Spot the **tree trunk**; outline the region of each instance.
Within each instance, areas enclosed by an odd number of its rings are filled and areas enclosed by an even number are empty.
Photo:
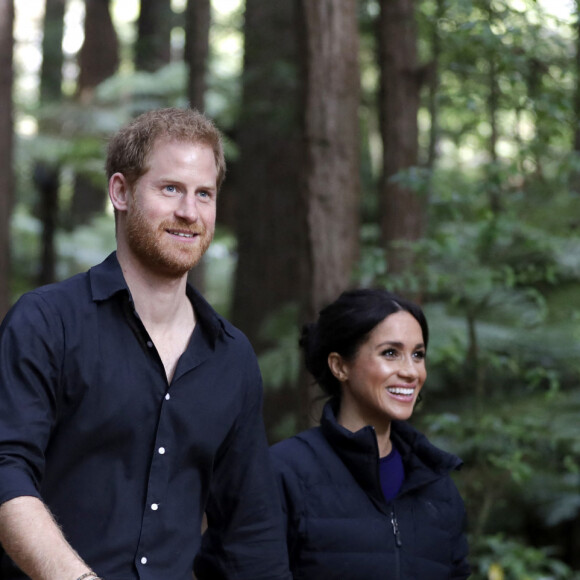
[[[307,207],[310,279],[308,311],[309,318],[314,318],[322,307],[334,299],[351,284],[351,274],[358,255],[360,174],[358,109],[360,101],[359,42],[357,16],[357,3],[353,0],[338,2],[334,0],[302,0],[305,33],[303,62],[305,79],[304,129],[305,163],[302,190]]]
[[[210,0],[188,0],[186,10],[186,17],[185,28],[186,32],[184,57],[188,70],[188,99],[191,108],[205,111],[206,76],[209,51],[209,32],[211,20],[211,11]],[[205,258],[202,258],[199,264],[189,272],[188,280],[201,292],[205,290]]]
[[[576,18],[576,22],[575,41],[576,45],[575,66],[575,88],[573,106],[574,125],[573,140],[573,151],[580,157],[580,18]],[[572,168],[569,180],[570,188],[576,193],[580,192],[580,171]],[[576,13],[580,15],[580,0],[575,0]]]
[[[56,269],[57,255],[55,241],[58,224],[59,201],[58,197],[59,191],[59,167],[38,160],[34,167],[33,181],[39,193],[39,218],[42,224],[40,264],[38,271],[37,284],[42,285],[54,282],[56,278]]]
[[[104,80],[115,74],[119,64],[119,44],[117,36],[112,20],[109,8],[110,0],[85,0],[86,8],[84,30],[84,41],[79,54],[79,74],[77,91],[81,102],[89,104],[92,100],[94,89]]]
[[[437,157],[437,151],[439,140],[439,108],[438,104],[440,80],[439,74],[441,53],[442,53],[442,42],[439,24],[442,20],[445,14],[445,0],[436,0],[436,16],[433,20],[432,25],[431,39],[432,49],[432,62],[430,67],[429,84],[428,88],[429,92],[428,103],[430,121],[429,142],[427,156],[427,167],[431,172],[434,169]]]
[[[59,190],[59,167],[40,161],[35,164],[34,173],[34,182],[39,194],[39,217],[42,224],[41,252],[37,283],[41,285],[53,282],[56,277],[56,259],[55,237],[57,228],[59,204],[58,196]],[[62,97],[62,79],[63,53],[62,46],[64,30],[65,0],[46,0],[43,30],[42,55],[42,62],[40,78],[40,107],[59,102]],[[41,133],[49,132],[53,129],[48,119],[44,118],[39,121],[39,129]]]
[[[86,0],[86,9],[84,30],[86,35],[79,56],[79,64],[80,70],[77,89],[78,97],[81,103],[88,105],[92,102],[94,90],[98,85],[116,72],[119,64],[119,43],[109,9],[109,0]],[[74,191],[71,207],[71,226],[83,224],[104,211],[107,199],[106,194],[102,187],[96,185],[88,174],[80,172],[75,177]]]
[[[304,132],[305,160],[302,190],[307,208],[310,280],[309,294],[305,310],[306,320],[314,320],[321,308],[330,302],[351,285],[351,275],[359,253],[359,203],[360,181],[359,128],[358,111],[360,100],[359,41],[357,15],[357,3],[353,0],[338,2],[334,0],[302,0],[304,35],[303,70],[305,80],[304,103]],[[303,414],[310,424],[317,422],[320,416],[319,391],[303,368]]]
[[[138,35],[135,47],[135,66],[139,70],[154,72],[170,62],[171,56],[171,49],[170,38],[173,14],[170,0],[140,0],[140,12],[138,22]]]
[[[418,115],[420,81],[417,63],[417,36],[413,0],[381,0],[378,35],[380,76],[379,111],[383,149],[383,173],[380,188],[381,237],[388,256],[388,269],[390,273],[399,273],[409,265],[410,253],[397,245],[421,239],[424,228],[424,202],[417,193],[401,183],[392,180],[400,172],[418,165]]]
[[[62,47],[64,32],[65,0],[45,0],[45,11],[43,31],[42,54],[42,62],[40,80],[40,101],[44,104],[60,101],[62,97],[62,70],[64,57]]]
[[[259,354],[274,343],[261,335],[262,323],[288,303],[301,304],[306,289],[307,259],[306,221],[299,179],[302,155],[299,106],[300,96],[297,65],[299,61],[295,3],[290,0],[247,0],[245,12],[245,45],[241,118],[237,131],[240,156],[230,172],[227,195],[234,196],[238,259],[233,300],[233,320],[248,336]],[[266,391],[265,410],[266,426],[270,432],[283,413],[299,414],[300,399],[287,385],[274,392]]]
[[[206,76],[209,51],[209,32],[211,20],[210,0],[188,0],[186,11],[186,28],[185,51],[184,57],[188,67],[188,99],[191,107],[201,111],[205,111]]]
[[[259,332],[264,320],[286,302],[299,300],[303,294],[304,262],[306,246],[303,233],[305,224],[299,191],[298,171],[301,155],[298,108],[299,102],[298,82],[295,64],[298,58],[293,3],[287,0],[277,3],[266,0],[247,0],[245,15],[245,48],[241,118],[237,133],[240,151],[239,166],[243,171],[231,194],[236,196],[236,230],[238,238],[238,262],[234,295],[233,318],[260,350]]]
[[[0,169],[0,321],[9,309],[11,301],[10,284],[10,227],[14,184],[13,165],[13,112],[12,97],[13,75],[13,50],[14,40],[13,36],[14,8],[13,0],[0,0],[0,161],[2,165]]]
[[[575,68],[576,82],[574,100],[574,111],[575,121],[574,140],[573,144],[575,152],[580,153],[580,18],[577,18],[576,23],[576,49]],[[580,0],[576,0],[575,4],[576,6],[576,13],[580,15]],[[580,182],[580,175],[577,180]]]

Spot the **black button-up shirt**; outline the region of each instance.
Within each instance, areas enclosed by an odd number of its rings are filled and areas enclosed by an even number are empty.
[[[170,385],[161,360],[136,311],[114,252],[104,263],[66,281],[24,294],[0,326],[0,504],[21,495],[41,498],[52,511],[70,543],[96,572],[108,580],[191,580],[194,559],[200,548],[202,515],[206,510],[209,526],[196,562],[198,578],[289,579],[286,552],[270,469],[261,413],[261,380],[253,350],[245,337],[211,308],[191,287],[187,289],[198,319],[188,347],[180,359]],[[24,578],[0,550],[0,578]]]

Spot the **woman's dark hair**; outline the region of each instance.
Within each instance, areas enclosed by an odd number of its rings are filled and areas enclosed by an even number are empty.
[[[303,351],[306,367],[326,394],[332,397],[340,396],[341,388],[340,382],[332,373],[328,364],[328,357],[331,352],[336,352],[346,360],[351,360],[373,329],[391,314],[405,310],[414,317],[421,327],[425,348],[427,348],[429,336],[427,321],[421,308],[414,303],[383,289],[357,289],[342,293],[339,298],[321,310],[317,322],[303,325],[299,344]]]

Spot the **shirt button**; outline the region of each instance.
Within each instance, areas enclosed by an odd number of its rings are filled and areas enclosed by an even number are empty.
[[[158,510],[159,507],[157,503],[153,503],[152,505],[151,503],[151,509],[154,511]]]
[[[165,454],[166,451],[164,447],[160,447],[158,450],[158,453],[162,455]]]
[[[153,345],[152,341],[147,341],[147,345],[150,349],[151,347],[152,349]]]
[[[169,393],[166,393],[165,398],[167,400],[169,400],[171,398]]]
[[[143,565],[147,564],[147,560],[148,561],[146,557],[142,557],[140,561]]]

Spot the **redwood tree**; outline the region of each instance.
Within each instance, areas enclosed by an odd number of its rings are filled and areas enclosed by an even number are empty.
[[[378,19],[378,51],[380,74],[379,107],[380,126],[383,145],[383,172],[379,190],[382,242],[387,251],[389,272],[398,273],[407,266],[410,254],[397,246],[397,242],[412,241],[421,238],[424,227],[424,202],[417,193],[400,181],[392,179],[399,173],[418,164],[418,123],[417,119],[419,104],[420,76],[417,60],[417,38],[414,0],[380,0],[380,15]]]
[[[94,89],[103,81],[113,75],[117,70],[119,63],[119,43],[110,12],[110,0],[85,0],[86,8],[84,30],[84,41],[78,57],[79,65],[79,74],[77,90],[81,102],[91,103]]]
[[[188,0],[186,10],[186,18],[185,60],[188,66],[188,99],[191,107],[203,111],[205,108],[206,76],[209,51],[209,32],[211,20],[210,0]]]
[[[85,35],[84,42],[78,55],[79,69],[79,76],[77,86],[77,97],[81,103],[88,106],[92,101],[95,88],[102,82],[117,72],[119,61],[119,44],[115,28],[110,13],[110,0],[85,0],[86,7],[84,31]],[[93,217],[103,212],[106,205],[107,197],[103,187],[95,184],[88,173],[79,173],[76,177],[71,212],[73,225],[85,223]]]
[[[58,201],[60,168],[55,164],[50,164],[45,161],[39,161],[35,164],[34,173],[34,182],[39,194],[39,215],[42,226],[41,256],[37,282],[40,286],[55,281],[56,259],[55,238],[57,227],[59,205]],[[46,0],[43,30],[42,55],[42,62],[40,78],[40,106],[47,106],[57,103],[62,97],[62,80],[63,52],[62,46],[64,30],[65,0]],[[42,118],[39,124],[40,132],[51,131],[51,126],[46,118]]]
[[[301,0],[304,36],[303,56],[304,94],[304,143],[305,155],[302,190],[307,210],[307,227],[309,279],[309,290],[304,313],[307,320],[315,319],[319,310],[351,285],[352,271],[358,256],[360,171],[358,110],[360,101],[359,43],[357,13],[357,3],[353,1],[337,2],[333,0]],[[320,409],[315,409],[316,393],[312,382],[303,370],[303,395],[304,415],[311,423],[318,420]]]
[[[0,172],[0,321],[4,316],[10,305],[10,287],[9,283],[10,275],[10,219],[11,215],[14,183],[13,166],[13,113],[12,96],[13,74],[13,39],[14,7],[13,0],[0,0],[0,161],[1,165]]]
[[[304,224],[299,189],[300,147],[298,78],[296,73],[297,51],[294,4],[288,1],[274,3],[269,0],[247,0],[245,16],[245,48],[241,118],[237,132],[237,141],[240,147],[239,170],[234,168],[236,232],[238,239],[238,257],[233,306],[233,318],[259,349],[259,331],[264,320],[286,302],[299,300],[303,290],[305,247]]]
[[[187,95],[190,106],[201,111],[205,111],[206,78],[209,50],[209,32],[211,20],[211,11],[210,0],[188,0],[185,15],[185,44],[184,59],[187,65],[188,73]],[[203,292],[205,284],[205,258],[189,273],[189,280],[199,291]]]
[[[140,12],[138,20],[138,33],[135,48],[135,65],[138,70],[154,72],[170,62],[171,54],[170,38],[172,25],[172,17],[171,0],[140,0]]]
[[[360,98],[359,43],[356,1],[337,2],[333,0],[301,0],[304,29],[303,71],[305,80],[304,125],[305,166],[302,171],[304,199],[307,207],[310,280],[308,307],[309,318],[316,316],[318,310],[350,285],[352,269],[358,256],[360,171],[358,110]]]
[[[580,156],[580,0],[575,1],[576,12],[579,16],[576,22],[576,27],[575,50],[576,50],[574,67],[575,69],[575,85],[573,107],[573,118],[574,122],[573,141],[573,151]],[[580,170],[572,170],[570,178],[570,186],[576,192],[580,191]]]
[[[259,354],[272,344],[260,334],[264,322],[288,303],[300,304],[305,294],[307,267],[307,242],[305,213],[300,190],[300,173],[302,169],[302,143],[300,129],[300,95],[298,65],[299,61],[296,4],[290,1],[247,0],[245,12],[245,42],[241,117],[236,132],[236,140],[239,146],[239,159],[232,165],[225,194],[233,198],[238,259],[233,300],[233,320],[248,336]],[[282,411],[299,415],[300,399],[288,384],[275,392],[266,392],[265,418],[269,430],[278,420]]]

